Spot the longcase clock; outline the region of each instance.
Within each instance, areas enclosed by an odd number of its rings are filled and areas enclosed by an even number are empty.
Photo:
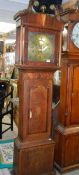
[[[62,56],[62,61],[61,76],[61,80],[60,99],[60,107],[59,120],[59,124],[56,130],[56,140],[55,159],[55,164],[58,169],[62,172],[74,169],[75,168],[79,168],[79,148],[78,150],[79,144],[79,11],[78,11],[69,16],[70,21],[68,25],[68,43],[67,52],[63,53]]]
[[[40,175],[47,174],[53,175],[54,173],[53,167],[54,149],[54,142],[51,136],[51,125],[52,97],[53,75],[54,71],[59,68],[60,60],[59,61],[61,50],[61,34],[63,27],[62,22],[57,21],[56,18],[48,16],[44,14],[39,14],[27,13],[27,11],[22,11],[24,12],[18,13],[15,17],[17,26],[16,43],[16,65],[19,70],[19,120],[18,133],[18,137],[15,142],[14,153],[15,173],[18,175]]]

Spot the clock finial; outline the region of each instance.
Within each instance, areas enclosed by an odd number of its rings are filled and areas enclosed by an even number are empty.
[[[35,0],[30,0],[29,3],[28,8],[28,12],[31,12],[32,10],[33,5]]]
[[[77,0],[76,5],[78,11],[79,8],[79,0]]]

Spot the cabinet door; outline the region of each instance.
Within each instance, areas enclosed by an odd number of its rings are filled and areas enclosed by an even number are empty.
[[[29,129],[29,134],[31,134],[39,132],[46,132],[47,128],[46,126],[47,120],[46,122],[47,118],[47,115],[48,111],[47,107],[48,95],[48,91],[47,87],[45,87],[42,85],[38,85],[35,87],[31,87],[29,91],[29,98],[30,96],[29,101],[29,127],[28,125]]]
[[[34,139],[35,137],[40,138],[44,137],[45,139],[45,136],[48,137],[50,136],[51,130],[51,119],[52,95],[52,80],[46,79],[44,78],[40,79],[42,78],[37,79],[33,78],[34,79],[28,79],[26,78],[23,83],[23,88],[21,94],[21,99],[22,99],[20,103],[21,108],[21,112],[20,116],[21,120],[20,128],[21,134],[22,137],[27,138],[27,137],[31,139],[32,138]]]
[[[75,64],[63,64],[62,69],[62,77],[61,81],[60,96],[60,114],[59,119],[60,123],[62,123],[64,125],[72,125],[79,124],[79,65]]]
[[[71,124],[79,124],[79,65],[75,65],[73,66],[72,67],[72,87],[71,102],[71,118],[70,116],[71,122],[70,120]]]
[[[37,80],[32,81],[34,82],[30,81],[28,84],[29,88],[29,97],[28,102],[29,100],[28,121],[28,131],[30,135],[32,134],[43,133],[48,132],[49,122],[50,117],[49,112],[51,98],[50,94],[51,90],[50,92],[50,86],[48,82],[47,84],[47,81],[40,82],[40,79],[39,81]]]

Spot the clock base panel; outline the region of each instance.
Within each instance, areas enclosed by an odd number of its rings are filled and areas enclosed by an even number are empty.
[[[14,160],[15,168],[14,170],[16,175],[45,175],[55,175],[55,172],[53,166],[54,150],[54,143],[53,141],[49,142],[48,140],[48,143],[39,144],[37,145],[36,143],[36,146],[31,143],[30,147],[27,146],[27,142],[26,145],[26,149],[25,147],[25,142],[24,145],[23,147],[22,145],[24,144],[22,143],[20,141],[18,145],[15,141],[14,149],[15,153]]]
[[[77,126],[71,127],[71,126],[67,128],[68,127],[65,127],[59,126],[56,131],[56,142],[55,147],[56,145],[55,150],[55,167],[61,172],[69,171],[75,169],[75,168],[79,168],[79,148],[78,150],[79,144],[79,127]]]

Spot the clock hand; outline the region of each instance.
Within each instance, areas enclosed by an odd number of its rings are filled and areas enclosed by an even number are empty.
[[[45,51],[46,50],[48,46],[43,47],[45,48],[39,48],[39,51]]]

